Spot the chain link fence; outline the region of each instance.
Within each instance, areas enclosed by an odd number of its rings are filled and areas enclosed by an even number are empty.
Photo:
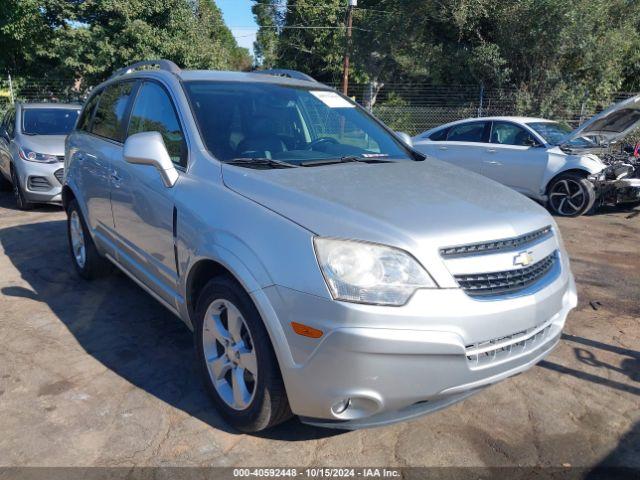
[[[515,88],[485,89],[478,85],[440,85],[406,82],[383,84],[349,84],[349,95],[393,129],[415,135],[431,128],[453,121],[471,117],[502,115],[520,115],[549,118],[564,122],[575,127],[611,104],[634,95],[632,92],[619,92],[599,101],[594,107],[587,94],[580,102],[560,101],[553,102],[552,109],[555,113],[550,114],[538,105],[544,105],[544,95],[538,95],[535,102],[527,102],[522,93]],[[13,78],[6,75],[0,78],[0,116],[4,113],[13,101],[38,102],[83,102],[90,90],[80,88],[79,83],[39,78]]]
[[[41,78],[12,78],[9,74],[0,78],[0,115],[4,115],[4,112],[15,102],[76,103],[82,103],[87,95],[88,91],[81,89],[78,83]]]
[[[370,85],[362,85],[354,84],[349,86],[349,95],[361,104],[394,130],[406,132],[413,135],[449,122],[472,117],[493,116],[524,116],[548,118],[566,123],[574,128],[612,104],[637,94],[632,92],[616,92],[595,102],[587,95],[579,101],[564,99],[551,101],[543,94],[532,102],[529,96],[515,88],[487,89],[477,85],[442,85],[405,83],[403,84],[387,84],[375,89]]]

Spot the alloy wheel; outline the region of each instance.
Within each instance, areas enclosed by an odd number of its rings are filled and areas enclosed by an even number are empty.
[[[70,216],[70,233],[72,248],[72,252],[77,263],[80,268],[84,268],[86,261],[86,250],[83,231],[79,215],[77,211],[73,210]]]
[[[570,179],[564,179],[555,183],[550,191],[549,200],[553,210],[561,215],[570,216],[577,214],[585,205],[588,200],[587,195],[582,186],[574,180]]]
[[[220,397],[227,405],[235,410],[246,410],[251,404],[255,396],[257,385],[257,359],[252,338],[246,322],[240,311],[231,301],[220,299],[212,302],[205,313],[202,338],[204,357],[212,384]]]

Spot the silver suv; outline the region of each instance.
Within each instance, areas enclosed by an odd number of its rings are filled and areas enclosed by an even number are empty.
[[[204,381],[219,411],[229,423],[243,431],[259,431],[296,415],[306,423],[343,428],[368,427],[410,418],[451,405],[499,381],[528,369],[549,354],[558,341],[568,313],[576,304],[576,291],[566,252],[553,219],[536,203],[490,180],[442,162],[425,159],[364,110],[335,91],[311,80],[254,73],[182,71],[170,62],[160,60],[158,70],[138,70],[134,64],[95,89],[67,143],[67,175],[62,197],[68,213],[69,243],[75,268],[87,279],[107,273],[113,263],[193,329]]]
[[[76,104],[26,103],[18,103],[15,107],[8,110],[2,120],[0,127],[0,182],[11,183],[18,208],[26,210],[32,208],[35,203],[47,203],[60,204],[62,187],[65,138],[75,125],[81,106]]]

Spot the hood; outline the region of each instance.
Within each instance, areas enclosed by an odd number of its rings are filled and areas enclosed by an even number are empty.
[[[479,175],[443,162],[430,159],[421,162],[407,161],[377,164],[353,163],[285,169],[256,170],[223,164],[223,180],[230,189],[272,210],[321,236],[356,239],[396,246],[412,251],[425,246],[440,248],[446,246],[513,237],[552,224],[553,220],[544,209],[519,193]]]
[[[599,143],[605,142],[608,143],[624,137],[633,130],[640,125],[640,94],[616,104],[591,118],[569,134],[562,140],[562,144],[581,137],[595,137]]]
[[[66,135],[22,135],[20,141],[21,145],[38,153],[60,156],[65,154],[65,143]]]

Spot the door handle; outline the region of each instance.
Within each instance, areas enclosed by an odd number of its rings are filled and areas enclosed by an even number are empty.
[[[121,180],[121,177],[118,176],[117,172],[113,171],[110,175],[110,177],[116,188],[118,188],[120,184]]]
[[[438,146],[439,150],[446,150],[449,148],[446,146],[439,146],[439,148]]]
[[[492,165],[502,165],[502,163],[497,161],[485,161],[484,163]]]
[[[493,149],[492,148],[484,150],[488,153],[495,153],[496,151],[496,149]]]

